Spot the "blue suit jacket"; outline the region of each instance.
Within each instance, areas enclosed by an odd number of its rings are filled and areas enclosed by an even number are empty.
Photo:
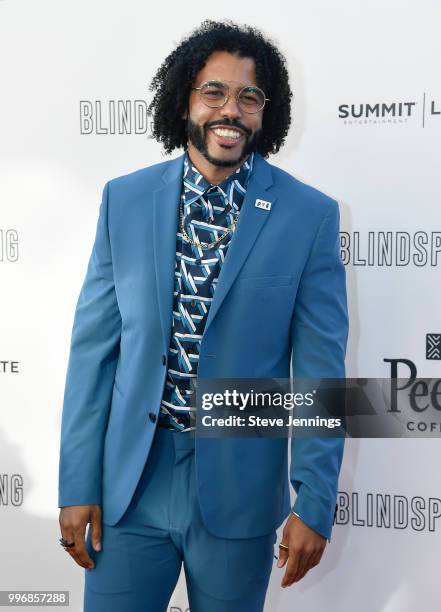
[[[149,413],[159,414],[167,367],[163,358],[168,352],[171,331],[177,223],[184,155],[175,158],[111,180],[104,187],[94,245],[75,311],[63,406],[59,474],[59,505],[101,504],[105,524],[114,525],[127,509],[148,456],[156,425]],[[273,165],[256,152],[254,166],[233,239],[220,274],[201,343],[198,378],[289,378],[291,355],[293,376],[343,378],[348,326],[344,267],[339,254],[339,212],[337,202]],[[208,530],[217,536],[229,538],[257,537],[278,528],[290,510],[289,479],[298,494],[293,509],[307,525],[330,539],[345,438],[292,438],[289,469],[287,438],[195,438],[198,494],[202,516]],[[257,198],[272,202],[270,211],[254,206]]]

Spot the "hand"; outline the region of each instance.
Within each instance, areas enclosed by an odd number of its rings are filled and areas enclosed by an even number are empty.
[[[283,529],[282,543],[288,546],[289,550],[279,548],[279,559],[276,567],[283,567],[288,560],[285,573],[282,580],[281,585],[284,588],[302,579],[309,570],[320,562],[323,553],[326,546],[326,538],[319,534],[308,526],[294,514],[291,513]]]
[[[90,557],[86,549],[85,542],[85,534],[86,526],[90,521],[91,525],[91,542],[94,550],[101,551],[101,507],[98,505],[78,505],[76,506],[66,506],[60,509],[59,521],[62,537],[69,542],[75,542],[75,546],[69,548],[63,547],[80,566],[87,569],[91,569],[95,567],[94,561]]]

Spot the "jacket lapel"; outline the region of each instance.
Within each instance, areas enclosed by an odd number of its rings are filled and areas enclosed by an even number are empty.
[[[219,310],[230,288],[247,258],[259,234],[272,211],[276,196],[267,193],[273,183],[271,167],[256,151],[254,158],[253,168],[242,205],[238,222],[219,275],[217,285],[209,311],[204,331],[205,333]],[[265,210],[255,206],[257,198],[271,203],[271,210]]]
[[[154,192],[153,233],[154,263],[155,267],[157,296],[163,337],[163,345],[165,354],[167,354],[172,322],[173,297],[175,277],[176,246],[179,204],[182,184],[184,154],[169,162],[162,176],[162,183]]]
[[[162,183],[154,192],[153,235],[154,260],[156,279],[156,288],[163,336],[164,350],[167,354],[171,331],[172,319],[173,297],[175,276],[176,239],[179,205],[182,183],[184,154],[169,162],[162,176]],[[221,306],[229,290],[250,252],[260,232],[271,213],[276,197],[267,193],[273,183],[271,167],[259,153],[255,152],[252,171],[236,228],[219,275],[217,285],[209,311],[204,332],[205,333]],[[271,210],[265,210],[254,205],[258,198],[272,203]]]

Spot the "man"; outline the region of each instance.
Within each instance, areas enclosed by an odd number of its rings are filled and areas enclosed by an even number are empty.
[[[292,438],[289,477],[298,497],[290,509],[286,438],[206,438],[194,436],[193,401],[196,378],[289,378],[291,357],[294,377],[343,378],[348,327],[344,270],[338,247],[339,214],[337,202],[266,161],[283,143],[289,127],[291,90],[283,56],[259,31],[227,22],[206,21],[168,56],[152,81],[154,134],[168,153],[181,146],[186,151],[178,157],[109,181],[104,189],[94,246],[75,314],[63,409],[60,461],[59,499],[62,546],[86,571],[84,604],[87,611],[164,611],[178,579],[183,560],[191,612],[255,612],[262,610],[272,565],[276,530],[287,516],[280,545],[278,567],[286,566],[281,586],[292,585],[318,564],[331,533],[344,438]]]

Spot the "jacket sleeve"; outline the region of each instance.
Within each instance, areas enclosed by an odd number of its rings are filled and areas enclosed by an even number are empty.
[[[336,200],[328,200],[329,207],[321,222],[299,284],[291,326],[292,358],[293,378],[345,378],[345,358],[348,330],[348,321],[345,272],[339,249],[339,209]],[[344,437],[293,437],[291,443],[290,480],[297,495],[292,511],[309,526],[329,540],[333,524],[338,487],[338,479],[344,451]]]
[[[109,183],[105,184],[100,207],[95,239],[86,274],[78,299],[73,324],[63,403],[60,446],[59,475],[59,507],[71,505],[101,504],[103,448],[119,351],[121,331],[121,319],[115,289],[108,226]]]

